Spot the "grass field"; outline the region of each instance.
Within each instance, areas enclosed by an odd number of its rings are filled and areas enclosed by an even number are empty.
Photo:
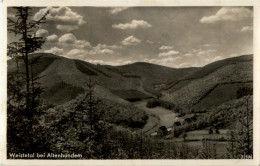
[[[196,140],[209,139],[218,139],[222,138],[222,137],[226,139],[228,138],[227,134],[228,130],[224,129],[221,129],[219,130],[220,134],[209,134],[208,131],[210,131],[205,129],[203,130],[198,130],[187,132],[187,135],[186,140],[194,140],[198,139]]]
[[[209,143],[211,147],[215,146],[212,144],[215,144],[216,150],[216,154],[219,156],[224,156],[227,151],[227,147],[229,143],[228,142],[212,141],[207,141],[208,145]],[[201,148],[202,146],[203,148],[203,142],[201,141],[187,141],[189,142],[184,142],[184,144],[188,145],[188,146],[196,148],[200,150]]]
[[[174,121],[177,114],[172,111],[165,109],[161,107],[149,108],[146,107],[146,101],[142,101],[140,102],[134,102],[135,106],[141,109],[146,111],[146,112],[149,116],[149,118],[147,126],[145,126],[145,130],[149,130],[150,131],[146,133],[149,134],[150,134],[157,131],[160,126],[172,127]]]

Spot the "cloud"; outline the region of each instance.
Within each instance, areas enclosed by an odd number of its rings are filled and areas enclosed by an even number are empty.
[[[152,27],[152,25],[143,20],[133,20],[129,23],[122,24],[124,23],[116,24],[112,25],[113,28],[118,29],[123,29],[121,30],[127,29],[131,29],[144,28],[148,28]]]
[[[69,57],[73,57],[72,58],[76,56],[80,56],[81,54],[81,56],[86,53],[86,51],[82,49],[74,49],[70,50],[67,54]]]
[[[121,49],[122,47],[123,46],[112,45],[100,44],[100,43],[94,47],[92,47],[92,49],[87,53],[92,55],[103,54],[115,54],[115,51],[113,50]]]
[[[63,53],[63,49],[61,49],[57,47],[54,47],[48,50],[43,51],[46,53],[51,53],[57,55],[62,55]]]
[[[151,44],[155,43],[153,41],[147,40],[146,41],[147,43]]]
[[[103,49],[120,49],[123,47],[121,46],[116,45],[112,45],[100,44],[100,43],[95,47]]]
[[[133,36],[130,36],[126,38],[121,42],[122,44],[127,46],[132,45],[136,45],[140,43],[142,41],[138,39]]]
[[[126,60],[120,59],[112,61],[95,60],[92,60],[86,59],[86,61],[93,64],[108,65],[115,66],[119,66],[133,63],[136,61]]]
[[[59,40],[60,43],[74,44],[77,39],[73,34],[69,33],[67,34],[65,34],[60,37]]]
[[[222,60],[224,58],[221,56],[217,56],[213,58],[212,61],[212,62]]]
[[[162,50],[170,50],[174,48],[171,46],[162,45],[159,49]]]
[[[240,56],[236,53],[234,53],[228,56],[229,57],[233,57]]]
[[[158,59],[144,59],[144,63],[145,62],[161,65],[171,67],[175,67],[177,66],[173,63],[180,59],[182,58],[179,57],[164,57],[166,58]]]
[[[213,62],[216,61],[223,59],[224,56],[222,52],[218,52],[220,51],[216,49],[210,49],[208,48],[214,46],[214,44],[209,45],[205,44],[207,45],[200,45],[205,47],[202,50],[201,48],[197,49],[192,49],[188,52],[186,52],[183,56],[183,57],[185,61],[182,61],[182,63],[188,63],[188,65],[184,64],[183,65],[179,65],[179,67],[192,67],[190,66],[196,67],[200,67]]]
[[[57,25],[56,27],[57,29],[65,32],[69,32],[75,30],[79,28],[79,26],[75,25]]]
[[[47,30],[43,29],[39,29],[36,33],[36,37],[43,37],[43,38],[47,37],[49,33],[48,32]]]
[[[46,41],[49,42],[57,42],[58,40],[58,36],[56,34],[52,34],[52,35],[46,37]]]
[[[191,52],[196,53],[202,51],[202,49],[200,48],[198,49],[192,49]]]
[[[187,53],[182,56],[189,57],[193,56],[194,55],[190,53]]]
[[[76,42],[74,43],[83,42],[81,45],[88,45],[85,47],[76,47],[79,44],[75,44],[75,47],[73,45],[73,49],[72,49],[67,52],[66,57],[72,58],[83,59],[84,61],[85,57],[93,55],[111,55],[115,54],[115,52],[114,50],[122,48],[119,46],[115,45],[111,45],[99,44],[94,47],[91,46],[89,42],[85,43],[85,41],[81,40],[76,40]]]
[[[71,33],[67,33],[69,34],[65,34],[60,37],[58,41],[59,41],[59,45],[67,48],[68,49],[72,47],[72,48],[81,49],[90,49],[92,47],[90,43],[88,41],[84,40],[79,40]]]
[[[204,59],[204,64],[202,65],[204,65],[217,61],[224,59],[222,56],[215,56],[213,57]]]
[[[211,49],[207,50],[204,50],[197,52],[197,56],[210,56],[212,54],[217,52],[217,50]]]
[[[91,45],[88,41],[82,40],[75,40],[75,42],[74,43],[76,48],[82,48],[80,49],[91,47]]]
[[[246,26],[242,28],[241,31],[242,32],[248,32],[253,31],[253,27],[251,26]]]
[[[172,56],[178,54],[179,54],[179,52],[174,50],[170,50],[170,51],[162,53],[161,53],[157,56],[162,57],[167,57]]]
[[[246,19],[253,17],[253,13],[250,9],[243,7],[222,7],[220,10],[219,9],[215,15],[207,16],[202,17],[200,20],[201,23],[208,23],[206,24],[214,23],[222,21],[234,21]]]
[[[211,47],[213,45],[209,44],[204,44],[200,46],[204,47]]]
[[[89,48],[91,49],[85,50],[85,55],[102,55],[106,54],[105,55],[109,54],[113,55],[111,54],[115,54],[115,51],[113,50],[119,49],[122,47],[115,45],[111,45],[99,44],[94,47]]]
[[[185,62],[180,64],[176,67],[180,68],[184,68],[191,67],[191,65],[189,63]]]
[[[93,49],[89,51],[89,54],[93,55],[100,54],[114,54],[115,52],[113,50],[105,48],[106,49],[102,49],[95,47]]]
[[[113,7],[115,8],[111,8],[110,13],[113,14],[117,14],[129,8],[127,7]]]
[[[48,21],[51,23],[55,24],[57,29],[62,31],[69,32],[71,31],[79,28],[79,26],[84,24],[87,22],[82,18],[84,17],[74,12],[68,7],[48,7],[46,8],[40,9],[33,17],[34,20],[39,20],[48,10],[49,12],[49,13],[46,17],[47,21]]]
[[[104,65],[107,64],[105,61],[101,60],[94,60],[86,59],[87,62],[94,64]]]

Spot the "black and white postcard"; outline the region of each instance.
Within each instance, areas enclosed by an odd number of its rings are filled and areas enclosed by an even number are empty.
[[[244,165],[259,165],[259,88],[256,83],[259,79],[259,24],[259,4],[255,2],[228,3],[206,2],[178,2],[140,1],[133,3],[125,1],[97,2],[92,1],[88,2],[78,1],[74,3],[66,1],[51,2],[47,1],[3,1],[2,19],[1,90],[1,156],[3,165],[84,165]]]

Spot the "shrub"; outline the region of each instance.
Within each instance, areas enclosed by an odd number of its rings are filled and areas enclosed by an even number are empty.
[[[181,108],[177,106],[173,103],[166,101],[158,99],[150,99],[152,100],[148,100],[146,106],[148,108],[153,108],[158,106],[162,107],[166,109],[175,111],[179,113],[181,110]]]

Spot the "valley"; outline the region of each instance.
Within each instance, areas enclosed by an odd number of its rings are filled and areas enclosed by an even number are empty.
[[[191,68],[175,69],[142,62],[120,66],[96,65],[87,62],[61,57],[52,54],[40,53],[31,55],[31,58],[38,58],[39,62],[34,67],[33,71],[35,76],[39,77],[38,83],[44,88],[42,96],[44,101],[50,109],[45,110],[46,115],[45,120],[42,125],[50,125],[55,122],[60,122],[62,118],[69,118],[71,113],[75,112],[75,109],[80,101],[84,102],[84,97],[89,91],[88,83],[92,81],[93,87],[93,97],[97,99],[100,103],[95,107],[102,112],[101,120],[115,127],[116,132],[126,132],[131,135],[138,133],[140,135],[155,141],[162,141],[166,143],[171,143],[184,144],[192,148],[198,148],[205,145],[205,142],[215,146],[221,147],[219,151],[225,151],[225,146],[229,145],[230,135],[230,125],[234,129],[239,129],[238,120],[230,121],[230,118],[238,119],[239,112],[245,108],[245,102],[252,102],[252,87],[253,83],[252,70],[252,55],[246,55],[215,62],[204,67],[198,68]],[[16,69],[16,64],[12,61],[8,61],[8,73],[14,73]],[[18,64],[20,69],[24,70],[23,62]],[[54,121],[49,121],[46,117],[51,117]],[[149,102],[152,107],[148,106]]]
[[[151,6],[139,3],[132,4],[128,1],[121,6],[97,5],[93,2],[69,6],[27,6],[5,3],[3,19],[6,23],[3,31],[7,38],[3,43],[3,71],[8,70],[3,75],[1,82],[4,83],[2,98],[4,113],[2,125],[5,129],[3,135],[3,164],[14,162],[8,160],[23,159],[21,154],[36,154],[24,159],[43,160],[69,160],[71,156],[89,164],[101,160],[106,160],[105,164],[113,165],[118,160],[122,160],[125,165],[139,165],[147,162],[142,159],[159,159],[158,164],[180,164],[187,159],[195,160],[202,164],[199,159],[255,159],[257,140],[253,140],[258,133],[252,132],[257,130],[255,112],[257,95],[254,80],[258,80],[254,70],[258,60],[253,53],[257,44],[254,40],[255,5],[233,6],[228,3],[216,5],[188,5],[173,6],[162,3],[157,3]],[[230,160],[234,166],[238,160]],[[44,154],[52,154],[50,158]],[[252,160],[248,164],[257,162]]]
[[[145,125],[143,129],[142,129],[144,133],[150,135],[155,132],[157,132],[158,128],[161,126],[165,126],[168,128],[172,128],[174,121],[175,117],[176,119],[177,114],[172,111],[165,109],[161,107],[149,108],[146,107],[146,101],[143,101],[139,102],[135,102],[134,105],[139,108],[143,110],[148,114],[149,118],[146,125]]]

